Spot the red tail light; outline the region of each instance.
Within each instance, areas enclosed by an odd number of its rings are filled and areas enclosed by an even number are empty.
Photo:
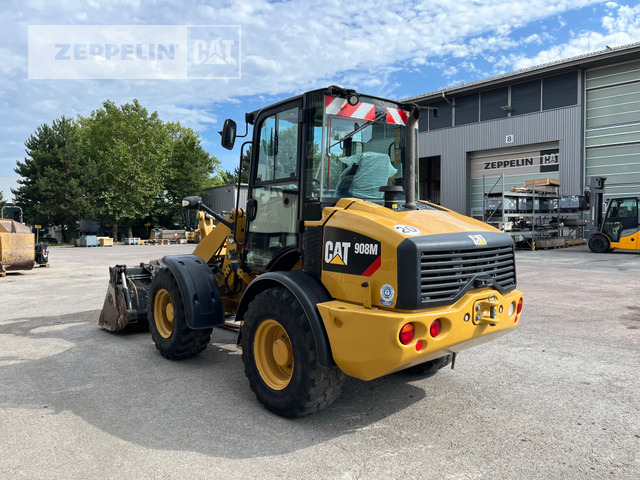
[[[407,345],[413,340],[415,333],[415,326],[411,323],[406,323],[402,328],[399,335],[399,339],[402,344]]]
[[[433,321],[430,327],[430,335],[435,338],[436,337],[440,334],[441,330],[441,325],[440,320],[436,319],[438,320]]]
[[[517,307],[516,313],[519,315],[522,311],[523,307],[523,300],[521,297],[518,302]]]

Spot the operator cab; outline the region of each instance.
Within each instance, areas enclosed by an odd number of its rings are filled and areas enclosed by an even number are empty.
[[[251,269],[261,271],[274,269],[274,261],[288,251],[301,252],[301,235],[305,220],[321,220],[323,208],[334,205],[342,198],[357,198],[383,204],[384,198],[382,187],[396,186],[398,200],[395,205],[401,209],[404,202],[406,163],[405,147],[406,125],[410,108],[389,100],[363,95],[336,86],[299,95],[247,115],[247,122],[253,126],[252,154],[247,209],[246,262]],[[225,142],[226,127],[223,131],[223,147]]]
[[[609,239],[613,247],[638,249],[639,237],[639,206],[640,199],[636,197],[629,197],[627,198],[613,198],[608,203],[604,220],[602,227],[602,231]],[[619,242],[630,242],[629,245],[613,245]]]

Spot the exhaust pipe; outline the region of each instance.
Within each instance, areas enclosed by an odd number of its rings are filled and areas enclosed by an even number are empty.
[[[415,190],[416,184],[417,144],[417,137],[415,129],[419,115],[419,108],[414,104],[406,122],[405,152],[407,169],[406,174],[406,202],[404,207],[409,210],[416,210],[416,194]]]

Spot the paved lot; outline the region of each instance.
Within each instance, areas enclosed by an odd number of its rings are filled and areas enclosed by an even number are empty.
[[[584,246],[570,249],[518,253],[519,287],[525,294],[525,308],[520,327],[514,333],[460,355],[455,370],[445,370],[427,380],[396,374],[368,383],[349,378],[338,401],[326,411],[300,420],[285,420],[269,413],[257,403],[246,381],[232,331],[215,330],[212,344],[200,357],[175,363],[160,358],[148,334],[113,335],[96,326],[106,289],[108,264],[141,262],[168,254],[192,251],[192,246],[117,247],[100,249],[59,248],[50,250],[51,268],[7,275],[0,284],[0,479],[211,478],[336,478],[531,479],[640,478],[640,254],[591,254]]]

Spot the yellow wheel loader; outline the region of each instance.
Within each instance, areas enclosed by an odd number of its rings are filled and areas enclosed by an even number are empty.
[[[403,370],[428,376],[453,361],[458,352],[508,333],[518,326],[523,304],[522,293],[516,289],[515,251],[511,237],[481,222],[436,205],[415,199],[418,107],[365,95],[335,86],[306,93],[245,115],[253,130],[252,151],[247,208],[221,216],[194,197],[184,199],[183,208],[197,211],[201,240],[191,255],[175,255],[135,267],[121,265],[110,268],[110,283],[99,324],[112,331],[148,324],[157,350],[168,359],[193,357],[207,347],[214,327],[225,324],[225,317],[235,315],[246,376],[259,402],[272,412],[285,417],[300,417],[325,408],[337,398],[347,374],[366,381]],[[236,123],[227,119],[222,131],[222,145],[232,149],[236,138]]]

